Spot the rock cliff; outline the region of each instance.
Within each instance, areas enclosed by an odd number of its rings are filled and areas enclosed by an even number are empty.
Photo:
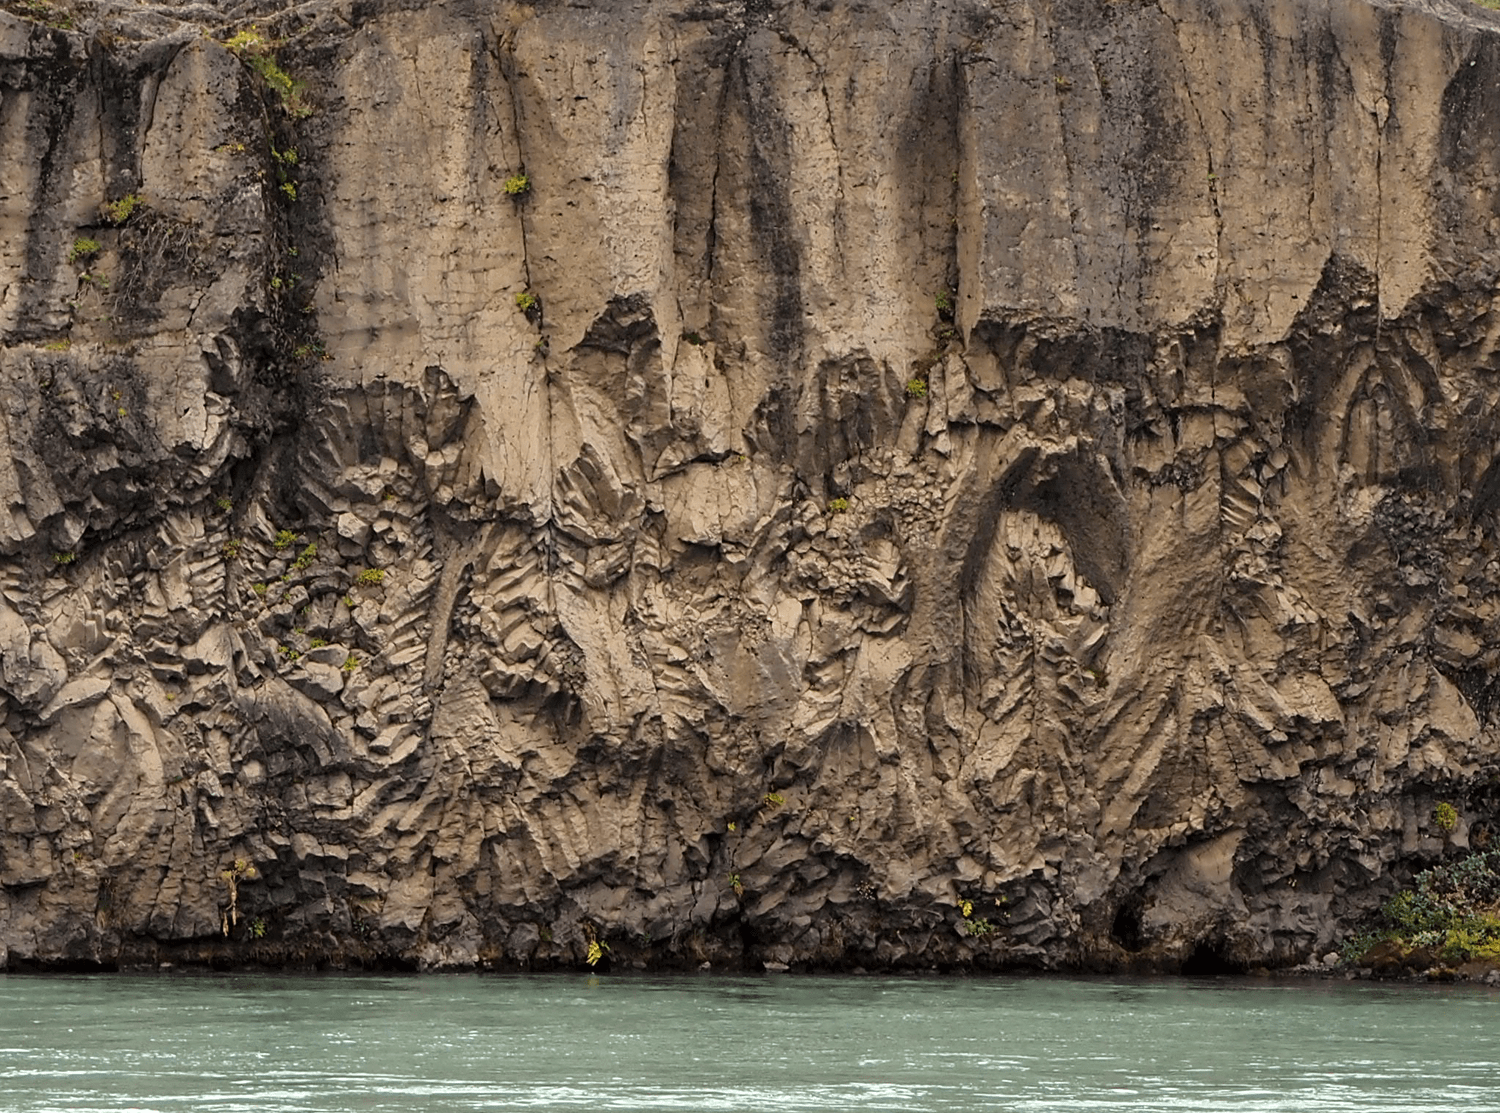
[[[592,943],[617,964],[1220,969],[1291,964],[1319,952],[1416,868],[1486,839],[1500,804],[1496,666],[1500,663],[1500,16],[1459,0],[596,0],[245,0],[242,4],[0,1],[0,966],[263,961],[529,966],[582,962]]]

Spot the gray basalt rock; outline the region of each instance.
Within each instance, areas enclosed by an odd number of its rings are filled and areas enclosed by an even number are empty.
[[[1500,17],[1460,0],[790,3],[665,0],[590,5],[246,0],[236,5],[0,0],[0,966],[164,961],[532,966],[582,962],[596,941],[608,962],[696,966],[1242,969],[1319,957],[1415,867],[1488,839],[1496,811],[1500,444]]]

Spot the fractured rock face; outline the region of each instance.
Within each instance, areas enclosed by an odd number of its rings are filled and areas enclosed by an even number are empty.
[[[232,50],[205,36],[195,6],[99,4],[67,31],[0,12],[0,899],[0,952],[13,962],[320,961],[527,965],[580,961],[597,940],[614,962],[1242,968],[1318,955],[1415,865],[1486,839],[1494,819],[1500,590],[1495,299],[1500,240],[1500,18],[1460,2],[1063,4],[928,0],[892,5],[314,3],[229,12],[265,22]]]

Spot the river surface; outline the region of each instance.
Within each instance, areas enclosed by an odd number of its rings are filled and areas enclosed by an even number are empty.
[[[9,1113],[144,1111],[163,1113],[530,1110],[920,1111],[1289,1111],[1500,1111],[1500,992],[1485,988],[1217,981],[802,977],[165,975],[0,976],[0,1108]]]

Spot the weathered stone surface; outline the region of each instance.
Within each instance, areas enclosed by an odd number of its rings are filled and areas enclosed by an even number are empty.
[[[54,0],[74,30],[10,14],[0,0],[0,906],[0,964],[188,958],[471,965],[579,962],[594,937],[620,962],[1178,968],[1293,964],[1319,955],[1416,865],[1488,839],[1494,822],[1500,615],[1497,278],[1500,268],[1500,18],[1463,1],[913,0],[898,4],[249,2],[230,6]],[[297,112],[208,32],[254,19],[302,90]],[[132,194],[144,203],[121,223],[101,208]],[[1431,818],[1440,800],[1462,816],[1450,833]]]

